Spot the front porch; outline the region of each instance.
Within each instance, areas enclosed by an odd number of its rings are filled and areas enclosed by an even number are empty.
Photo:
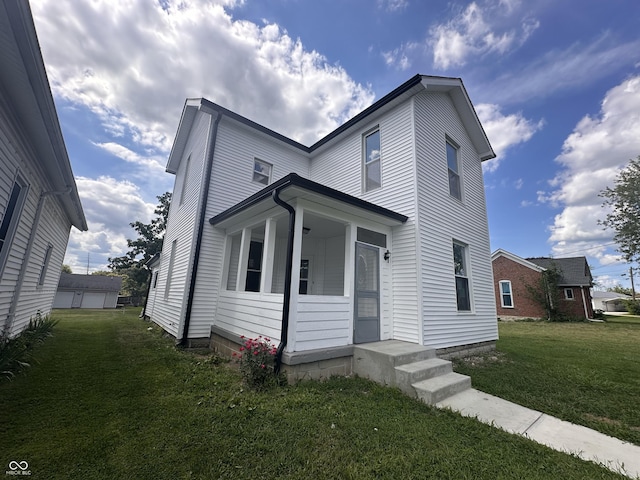
[[[407,217],[290,174],[285,178],[210,220],[213,227],[224,230],[226,239],[223,253],[222,278],[213,325],[214,334],[251,337],[270,337],[277,346],[279,338],[282,355],[347,347],[354,344],[393,338],[391,246],[393,227],[402,225]],[[343,374],[348,374],[351,369],[344,366]],[[336,361],[332,360],[330,368],[334,369]]]

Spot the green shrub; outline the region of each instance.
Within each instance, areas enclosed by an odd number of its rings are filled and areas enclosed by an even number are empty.
[[[640,315],[640,301],[638,300],[626,300],[625,302],[627,310],[627,311],[633,315]]]
[[[16,336],[12,338],[9,337],[8,332],[4,332],[0,337],[0,377],[11,380],[14,376],[25,368],[30,366],[30,362],[33,357],[33,350],[35,346],[44,342],[46,338],[52,336],[53,327],[57,324],[57,320],[51,319],[49,315],[43,315],[38,311],[35,316],[31,318],[26,329]]]

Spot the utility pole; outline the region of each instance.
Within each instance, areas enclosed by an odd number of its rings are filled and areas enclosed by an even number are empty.
[[[635,302],[636,296],[634,284],[633,269],[632,267],[631,267],[629,268],[629,272],[631,283],[632,294],[632,298]]]
[[[88,252],[87,255],[87,268],[86,272],[88,276],[89,273],[90,261],[90,252]]]

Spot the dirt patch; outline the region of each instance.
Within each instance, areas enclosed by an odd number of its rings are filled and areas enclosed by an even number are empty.
[[[593,421],[600,422],[605,424],[612,425],[619,427],[625,426],[625,424],[618,420],[611,419],[607,417],[603,417],[590,414],[586,414],[582,416],[588,420]],[[640,431],[640,427],[628,426],[629,429],[633,431]]]

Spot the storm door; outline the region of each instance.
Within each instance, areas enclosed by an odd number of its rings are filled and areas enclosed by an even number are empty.
[[[380,281],[379,254],[379,248],[371,245],[356,243],[355,256],[356,261],[355,268],[354,341],[354,343],[365,343],[378,341],[380,337],[380,304],[379,285]]]

